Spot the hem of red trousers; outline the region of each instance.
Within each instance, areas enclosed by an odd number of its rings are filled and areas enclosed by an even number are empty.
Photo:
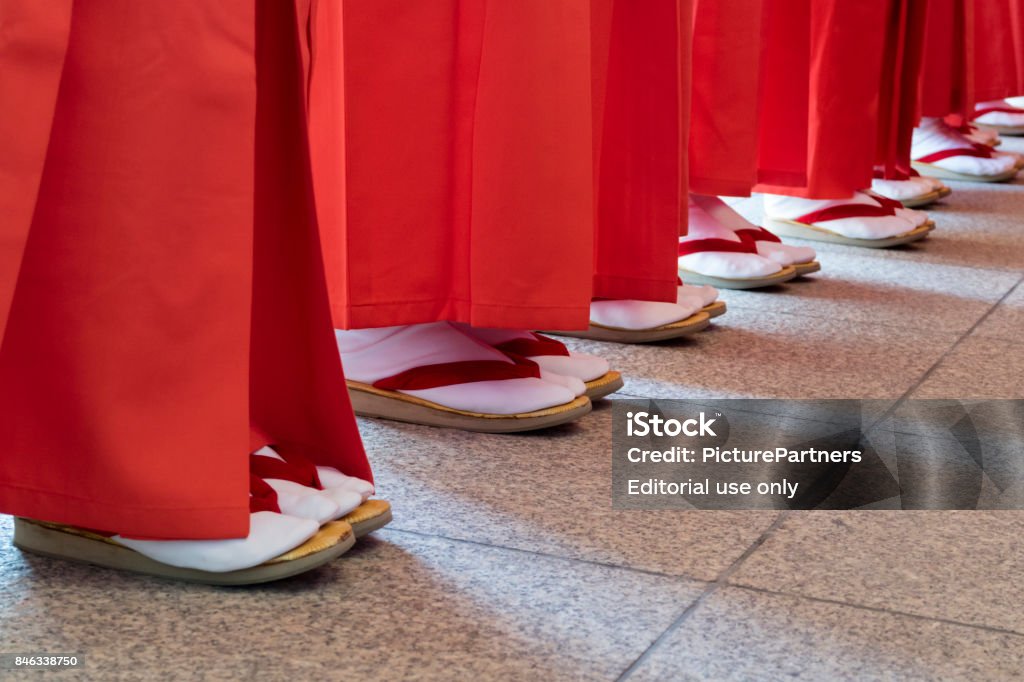
[[[498,303],[473,303],[445,300],[424,301],[344,306],[333,306],[334,324],[341,329],[363,329],[428,323],[442,321],[460,322],[481,327],[536,330],[541,329],[576,330],[588,329],[589,324],[589,300],[580,306],[555,306],[547,307]]]
[[[617,300],[633,300],[676,303],[677,297],[678,276],[674,271],[672,279],[649,279],[625,277],[608,275],[594,275],[594,298]]]
[[[752,178],[737,179],[723,178],[719,179],[705,178],[695,178],[691,176],[689,186],[689,193],[711,196],[726,196],[745,197],[750,196],[752,187],[755,183]]]
[[[179,508],[118,505],[74,498],[58,492],[29,489],[8,484],[0,484],[0,513],[138,538],[163,539],[226,539],[247,537],[249,530],[249,499],[242,499],[237,507]]]
[[[856,188],[839,190],[832,188],[827,191],[821,188],[815,187],[810,188],[800,187],[779,186],[759,184],[753,190],[758,193],[789,196],[814,200],[839,200],[851,198],[856,191],[867,189],[871,186],[870,179],[865,185]]]

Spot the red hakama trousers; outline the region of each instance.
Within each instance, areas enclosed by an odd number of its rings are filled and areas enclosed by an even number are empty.
[[[973,110],[977,97],[974,75],[974,26],[977,3],[973,0],[928,0],[923,62],[920,84],[920,114],[925,117],[943,117],[952,115],[961,120],[973,118]],[[983,0],[987,2],[998,2],[1001,0]]]
[[[974,104],[1024,94],[1024,0],[929,0],[923,73],[921,80],[921,115],[933,117],[951,116],[951,123],[974,118]]]
[[[761,181],[756,191],[822,199],[840,199],[871,185],[881,90],[880,82],[886,34],[878,29],[885,21],[889,0],[850,2],[843,0],[764,0],[767,6],[762,113],[759,163],[772,174]],[[805,178],[799,177],[802,164]],[[791,178],[780,182],[778,176]]]
[[[1024,0],[975,0],[974,43],[974,75],[977,101],[983,102],[1024,95]]]
[[[911,150],[913,131],[919,120],[918,86],[921,76],[928,8],[926,0],[889,0],[881,81],[875,166],[884,179],[904,180],[911,176]]]
[[[0,5],[0,100],[17,104],[0,110],[0,328],[4,332],[0,350],[0,512],[151,538],[217,538],[246,536],[248,529],[248,453],[256,446],[271,442],[365,479],[370,475],[347,396],[329,317],[313,204],[305,125],[302,48],[310,18],[309,1],[239,0],[142,3],[131,0],[11,0]]]
[[[762,64],[769,28],[766,15],[768,7],[764,0],[696,0],[693,27],[693,68],[689,88],[693,93],[689,137],[690,191],[698,194],[741,196],[749,195],[759,176],[759,140],[764,122],[760,103],[764,73]],[[799,177],[803,181],[803,158],[791,161]],[[784,94],[806,100],[806,93],[795,90]],[[789,176],[784,170],[776,180],[785,180]],[[787,122],[780,129],[785,130],[793,122]],[[773,170],[765,168],[765,174],[770,175]]]
[[[340,328],[364,328],[454,320],[480,326],[518,328],[586,328],[592,297],[675,300],[675,243],[685,206],[684,132],[688,110],[679,92],[679,72],[688,67],[689,0],[520,0],[348,0],[321,6],[319,29],[331,33],[313,41],[311,103],[315,182],[322,200],[318,205],[334,322]],[[341,131],[335,140],[321,134],[324,128]]]
[[[591,0],[592,14],[593,113],[596,240],[593,297],[613,299],[629,299],[676,302],[678,270],[677,257],[679,234],[685,234],[688,208],[688,176],[692,25],[695,0]]]

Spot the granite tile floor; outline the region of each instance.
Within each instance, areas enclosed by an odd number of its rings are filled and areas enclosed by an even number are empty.
[[[54,679],[481,680],[790,680],[1007,680],[1024,678],[1024,512],[615,512],[609,497],[610,408],[603,404],[578,424],[529,435],[492,437],[363,419],[362,429],[376,469],[380,494],[394,502],[395,523],[333,564],[306,576],[250,590],[187,586],[24,555],[9,546],[10,518],[0,517],[0,652],[82,653],[86,668],[45,675]],[[921,245],[881,252],[819,244],[822,273],[769,292],[722,292],[732,311],[710,330],[689,341],[638,347],[571,341],[573,347],[605,355],[628,377],[623,397],[881,398],[897,403],[911,397],[1024,398],[1024,181],[1001,185],[953,184],[956,193],[932,211],[939,229]],[[757,217],[757,199],[733,202],[746,214]],[[0,672],[0,679],[38,679],[40,674]],[[1008,139],[1004,148],[1024,151],[1024,140]]]

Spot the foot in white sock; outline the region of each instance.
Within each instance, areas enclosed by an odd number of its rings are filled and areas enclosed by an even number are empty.
[[[699,313],[703,307],[696,299],[685,299],[680,300],[677,295],[677,303],[631,300],[600,300],[591,302],[590,323],[610,328],[637,331],[655,329],[683,321]]]
[[[513,358],[524,358],[540,365],[542,379],[562,385],[574,391],[577,396],[586,396],[593,401],[602,398],[618,390],[624,385],[620,374],[611,370],[604,359],[593,355],[571,351],[561,342],[543,335],[527,331],[459,326],[466,334],[478,339]],[[585,332],[571,332],[571,334],[581,334]]]
[[[455,324],[461,331],[504,353],[527,358],[539,364],[542,371],[573,378],[586,382],[598,379],[611,370],[607,361],[597,356],[571,351],[560,342],[529,331],[489,328],[479,328],[461,324]]]
[[[923,238],[931,227],[923,223],[920,227],[914,224],[919,218],[918,212],[905,213],[901,205],[857,191],[849,200],[818,200],[778,195],[764,195],[766,224],[773,232],[815,240],[873,247],[891,246]]]
[[[374,495],[375,489],[372,483],[358,478],[346,475],[332,467],[318,466],[316,468],[318,475],[325,490],[331,490],[335,489],[357,493],[364,502]]]
[[[754,228],[716,197],[690,194],[687,236],[680,238],[678,263],[682,280],[687,283],[706,284],[721,288],[755,288],[787,281],[798,275],[794,269],[778,260],[783,251],[774,250],[775,258],[760,254],[756,240],[742,238],[733,227],[743,230]]]
[[[930,204],[949,194],[943,191],[944,185],[937,179],[920,176],[911,176],[903,180],[876,178],[872,180],[871,192],[894,201],[898,201],[908,208]]]
[[[356,502],[347,509],[343,510],[338,503],[322,491],[283,479],[265,478],[264,481],[276,492],[280,509],[283,514],[316,521],[319,524],[338,519],[351,511],[361,503],[361,498],[354,494]]]
[[[914,130],[911,154],[914,168],[923,174],[935,177],[960,180],[990,182],[1011,179],[1017,172],[1017,160],[1013,157],[995,152],[989,147],[971,142],[959,131],[938,118],[923,118],[919,126]]]
[[[685,306],[699,305],[702,309],[712,305],[718,301],[719,295],[718,290],[711,286],[707,285],[692,285],[682,284],[681,281],[677,289],[677,304]]]
[[[816,258],[816,251],[810,247],[785,244],[773,234],[749,222],[717,196],[691,195],[691,201],[696,204],[721,227],[731,231],[742,239],[753,241],[759,255],[775,262],[782,266],[804,266],[813,263]]]
[[[351,525],[340,520],[322,526],[319,521],[281,513],[279,497],[272,486],[250,473],[249,526],[244,537],[217,539],[148,540],[20,518],[15,519],[14,544],[22,550],[112,568],[185,581],[219,585],[242,585],[269,582],[308,571],[336,558],[353,546],[355,534]],[[322,516],[322,509],[307,509]]]
[[[960,130],[969,141],[976,144],[981,144],[990,147],[995,148],[1001,145],[1002,141],[998,132],[991,128],[984,128],[970,123],[960,127]]]
[[[249,535],[244,538],[219,540],[180,540],[166,541],[138,540],[114,536],[112,540],[151,559],[167,565],[217,573],[240,570],[257,566],[297,547],[316,534],[320,527],[319,523],[311,519],[299,518],[269,511],[251,513]]]
[[[572,421],[590,410],[590,403],[565,386],[541,379],[540,365],[528,360],[516,360],[464,332],[448,321],[427,324],[336,332],[355,410],[359,414],[424,424],[490,432],[509,432],[536,429]]]
[[[344,487],[324,485],[319,475],[319,468],[303,458],[292,454],[289,461],[268,445],[254,452],[250,458],[250,470],[274,489],[278,496],[278,503],[283,513],[294,516],[313,519],[321,523],[342,518],[354,510],[365,500],[361,491],[367,487],[372,491],[372,483],[349,477],[343,477],[358,483],[359,490],[354,490],[355,483],[351,483]]]
[[[976,104],[974,122],[989,127],[999,133],[1010,135],[1019,135],[1024,134],[1024,108],[1015,105],[1008,100],[996,100]]]

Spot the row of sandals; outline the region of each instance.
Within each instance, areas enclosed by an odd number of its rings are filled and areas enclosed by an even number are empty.
[[[915,162],[915,169],[924,173],[902,181],[876,180],[871,189],[856,194],[849,202],[808,200],[776,195],[764,197],[767,229],[751,224],[718,197],[690,195],[689,235],[680,239],[678,297],[675,304],[643,301],[593,301],[589,330],[552,331],[548,334],[619,343],[648,343],[683,337],[700,331],[727,310],[716,289],[749,289],[773,286],[821,270],[812,248],[783,244],[778,235],[873,248],[885,248],[923,239],[935,226],[925,213],[913,210],[953,194],[941,179],[995,183],[1008,180],[1024,167],[1024,156],[1010,153],[982,152],[1002,143],[993,125],[962,132],[938,120],[924,123],[922,137],[933,147],[936,133],[952,145],[973,138],[972,147],[947,147]],[[574,351],[547,335],[525,330],[482,329],[459,323],[440,322],[391,328],[336,332],[356,415],[488,433],[508,433],[541,429],[573,421],[590,412],[592,402],[621,389],[625,381],[603,358]],[[341,556],[360,539],[392,521],[390,503],[373,498],[374,485],[329,467],[318,467],[299,455],[283,456],[267,445],[251,454],[250,535],[236,540],[141,540],[18,518],[17,543],[24,548],[45,550],[59,541],[62,557],[186,581],[237,585],[277,580],[301,573]],[[1024,135],[1024,110],[1005,104],[995,110],[1003,135]],[[987,165],[972,159],[998,160]]]
[[[17,147],[18,188],[44,184],[47,191],[0,194],[29,225],[33,259],[16,252],[0,271],[16,273],[19,317],[6,328],[4,369],[38,392],[52,376],[39,367],[30,339],[52,317],[73,342],[46,348],[68,367],[41,418],[32,401],[6,400],[3,415],[15,440],[0,486],[0,511],[17,514],[14,543],[32,552],[183,580],[237,585],[278,579],[324,565],[391,520],[391,505],[377,497],[348,402],[361,415],[490,433],[531,431],[577,420],[625,381],[603,358],[570,350],[557,335],[620,343],[650,343],[698,333],[727,310],[717,290],[771,287],[821,270],[814,249],[783,243],[785,237],[883,249],[923,240],[937,227],[920,208],[951,194],[942,180],[996,182],[1016,177],[1022,158],[998,149],[999,135],[1024,133],[1024,100],[996,98],[977,105],[942,57],[973,42],[945,38],[965,29],[964,11],[992,12],[996,3],[705,0],[506,3],[403,2],[401,22],[373,1],[341,3],[260,2],[260,18],[191,11],[199,0],[184,0],[130,12],[81,0],[72,18],[63,3],[23,3],[0,58],[27,73],[24,110],[39,116],[0,112],[2,142]],[[259,415],[278,432],[241,447],[240,406],[210,399],[247,342],[252,376],[262,378]],[[162,355],[190,376],[173,401],[119,392],[115,374],[168,378]],[[752,225],[718,197],[762,194],[764,223]],[[234,484],[242,452],[250,452],[248,522]],[[331,340],[301,334],[326,325],[329,294],[348,393]],[[918,59],[925,18],[938,37],[924,51],[925,77]],[[72,464],[53,434],[75,432]],[[82,322],[82,301],[103,301],[97,314]],[[168,277],[164,272],[194,274],[205,289]],[[985,30],[1023,35],[989,16]],[[122,59],[159,45],[161,59]],[[239,41],[258,32],[258,50],[238,49]],[[933,101],[910,102],[920,80]],[[180,453],[152,434],[181,437]],[[205,343],[207,331],[242,343]],[[251,292],[223,273],[254,280]],[[217,78],[193,78],[197,62]],[[19,55],[19,45],[49,45]],[[26,423],[56,425],[31,432]]]

